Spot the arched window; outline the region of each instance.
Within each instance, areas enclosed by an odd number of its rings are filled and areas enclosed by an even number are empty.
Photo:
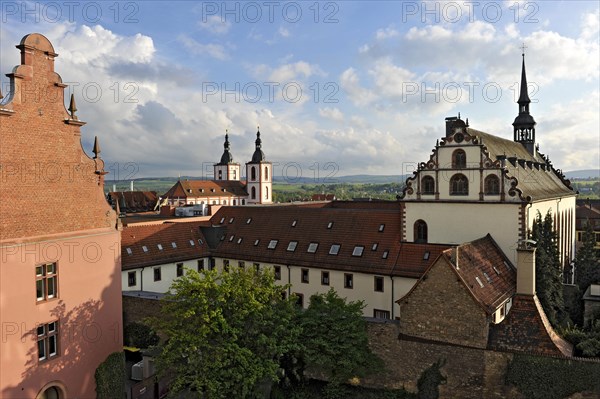
[[[422,194],[434,194],[435,192],[435,182],[432,176],[424,176],[422,179],[421,183],[422,185],[422,189],[421,187]]]
[[[426,222],[422,220],[417,220],[414,225],[414,241],[418,243],[426,243],[428,239],[428,230]]]
[[[218,180],[222,180],[222,170],[219,170],[218,173]]]
[[[47,389],[42,393],[41,398],[42,399],[60,399],[63,397],[60,390],[57,387],[53,386]]]
[[[264,179],[267,180],[269,179],[269,176],[268,167],[265,166],[264,171]]]
[[[251,189],[251,197],[252,199],[256,199],[256,189],[257,188],[253,187]]]
[[[450,195],[468,195],[468,179],[462,174],[455,174],[450,181]]]
[[[453,152],[452,157],[452,168],[466,168],[466,152],[460,149],[458,149]]]
[[[256,180],[256,169],[253,165],[251,168],[251,180]]]
[[[268,201],[269,197],[269,188],[267,187],[265,187],[265,199],[267,199]]]
[[[490,175],[485,178],[484,183],[484,191],[485,195],[499,195],[500,193],[500,187],[499,178],[495,175]]]
[[[237,180],[237,172],[234,168],[232,171],[232,174],[233,180]]]

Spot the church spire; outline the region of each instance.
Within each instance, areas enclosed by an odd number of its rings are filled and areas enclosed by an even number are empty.
[[[525,46],[523,43],[522,51],[522,67],[520,91],[520,95],[518,100],[519,108],[519,112],[513,123],[514,131],[514,141],[519,142],[533,155],[535,151],[535,128],[536,122],[529,112],[529,106],[531,102],[528,93],[524,54]]]
[[[265,156],[261,148],[262,148],[262,141],[260,137],[260,130],[258,126],[257,129],[257,137],[255,141],[255,151],[253,155],[251,163],[255,163],[265,161]]]
[[[228,130],[226,130],[225,140],[224,145],[224,151],[219,164],[217,165],[226,165],[234,162],[233,157],[230,151],[230,144],[228,136]]]

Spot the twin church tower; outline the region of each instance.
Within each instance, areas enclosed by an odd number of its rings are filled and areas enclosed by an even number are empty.
[[[260,130],[256,132],[255,149],[250,162],[246,163],[246,190],[248,195],[246,203],[251,204],[267,204],[272,203],[272,163],[267,161],[264,153],[262,150],[262,141],[260,135]],[[228,133],[225,134],[224,150],[220,162],[214,165],[214,182],[231,181],[240,181],[240,164],[234,160],[231,150]]]

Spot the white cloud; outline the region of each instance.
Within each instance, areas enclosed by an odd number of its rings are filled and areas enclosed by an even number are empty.
[[[352,68],[348,68],[340,75],[340,86],[347,94],[354,105],[359,106],[364,106],[375,101],[377,97],[374,93],[360,84],[356,70]]]
[[[330,119],[334,121],[341,122],[345,119],[343,114],[338,108],[334,107],[325,107],[323,108],[319,108],[319,115],[325,118]]]
[[[289,30],[283,27],[280,27],[278,30],[279,35],[282,37],[286,38],[290,36],[290,34]]]
[[[228,33],[231,27],[231,22],[223,19],[219,16],[215,15],[211,15],[203,20],[198,22],[198,26],[202,29],[214,34],[218,35],[222,35]]]
[[[211,44],[204,44],[199,42],[194,39],[189,37],[186,35],[180,35],[178,39],[184,46],[194,54],[202,56],[207,55],[216,59],[221,60],[226,60],[230,58],[228,53],[224,46],[219,44],[209,43]]]
[[[379,40],[383,40],[394,37],[399,36],[399,32],[395,29],[391,27],[386,27],[388,28],[377,30],[376,35],[376,39]]]

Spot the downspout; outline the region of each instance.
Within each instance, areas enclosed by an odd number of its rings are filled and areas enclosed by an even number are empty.
[[[144,267],[143,266],[140,272],[140,291],[143,291],[143,270],[146,268]]]
[[[395,320],[395,315],[394,310],[395,300],[394,302],[395,296],[394,283],[393,274],[397,264],[402,248],[403,244],[401,240],[400,245],[400,247],[397,254],[394,264],[390,273],[391,287],[391,320]]]
[[[290,264],[286,265],[288,272],[288,299],[291,295],[291,275]]]

